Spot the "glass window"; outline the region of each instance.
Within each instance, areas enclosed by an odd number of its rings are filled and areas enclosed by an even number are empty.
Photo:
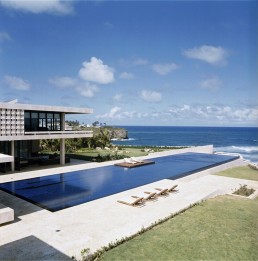
[[[55,119],[60,119],[61,116],[60,113],[55,113],[54,116]]]
[[[39,131],[47,131],[47,126],[46,113],[39,113]]]
[[[46,118],[46,113],[39,113],[39,118]]]
[[[48,119],[52,119],[53,117],[53,113],[47,113],[47,117]]]
[[[60,113],[55,113],[54,116],[54,130],[60,131],[61,129],[61,123],[60,119],[61,117]]]
[[[25,129],[25,131],[30,131],[31,130],[30,125],[30,112],[25,112],[24,115]]]
[[[38,113],[36,112],[32,112],[31,115],[31,131],[38,131],[39,124],[38,119]]]

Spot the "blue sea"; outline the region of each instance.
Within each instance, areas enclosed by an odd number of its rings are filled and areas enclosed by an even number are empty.
[[[216,152],[220,151],[240,154],[247,160],[258,163],[258,128],[254,127],[180,127],[158,126],[119,126],[127,129],[129,139],[120,141],[113,141],[114,144],[121,145],[148,146],[190,146],[213,145]]]

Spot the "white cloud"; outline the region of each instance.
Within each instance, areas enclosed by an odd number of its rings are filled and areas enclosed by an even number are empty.
[[[138,58],[134,60],[133,63],[135,65],[146,65],[150,62],[146,59],[140,58]]]
[[[77,84],[77,80],[69,77],[56,77],[51,79],[50,78],[49,82],[54,85],[61,88],[73,87]]]
[[[86,83],[82,84],[78,86],[76,86],[76,89],[80,94],[81,95],[85,97],[90,98],[95,96],[95,93],[99,91],[98,87],[95,85],[93,85],[89,83]]]
[[[105,27],[111,29],[115,26],[111,23],[107,21],[104,23],[104,25]]]
[[[122,97],[122,95],[121,94],[117,94],[112,98],[116,101],[121,101]]]
[[[72,5],[73,1],[52,0],[4,0],[0,0],[0,6],[4,7],[4,8],[25,12],[30,12],[35,14],[44,13],[48,13],[65,15],[73,13],[73,9]]]
[[[173,119],[177,118],[176,119],[184,121],[188,120],[197,122],[201,122],[217,124],[244,124],[247,122],[257,122],[258,116],[258,107],[245,107],[241,108],[225,105],[217,106],[219,105],[197,105],[193,106],[187,105],[182,106],[174,106],[170,108],[166,114],[167,118],[170,115]]]
[[[6,75],[5,77],[4,75],[4,81],[9,88],[22,91],[26,91],[30,90],[31,86],[29,82],[20,78],[19,77]]]
[[[203,45],[204,46],[198,47],[196,47],[192,49],[185,50],[183,53],[183,55],[189,58],[202,60],[212,65],[225,65],[226,63],[226,58],[228,55],[227,51],[221,47],[219,45],[219,47]]]
[[[98,115],[95,117],[102,119],[100,118],[107,119],[128,119],[128,118],[132,119],[136,117],[137,116],[137,112],[135,111],[125,111],[120,107],[114,106],[116,107],[111,108],[110,112],[106,113],[102,115]]]
[[[10,41],[11,39],[11,38],[8,33],[4,32],[0,32],[0,42]]]
[[[152,69],[157,73],[161,75],[165,75],[168,74],[173,71],[179,68],[179,66],[177,64],[173,63],[167,63],[163,64],[153,64]]]
[[[215,76],[212,76],[212,77],[202,80],[199,84],[199,86],[205,89],[212,90],[218,90],[220,88],[221,84],[221,82],[219,78]]]
[[[99,90],[97,86],[88,82],[81,81],[73,78],[67,77],[56,77],[49,80],[50,83],[60,88],[68,88],[73,89],[81,95],[85,97],[86,97],[90,98],[95,96],[96,92],[100,91]]]
[[[144,100],[148,102],[160,102],[162,99],[162,94],[158,92],[154,91],[142,90],[140,94],[140,97]]]
[[[128,79],[129,80],[134,78],[134,75],[132,73],[124,72],[120,74],[119,78],[124,79]]]
[[[95,117],[103,119],[122,120],[132,119],[135,120],[139,120],[143,122],[152,119],[156,121],[166,122],[183,123],[187,122],[196,124],[209,125],[213,124],[225,126],[232,125],[243,125],[248,123],[252,124],[257,123],[258,115],[258,106],[237,108],[237,106],[219,105],[190,105],[186,104],[181,106],[174,105],[165,111],[158,111],[155,108],[153,112],[142,112],[138,110],[136,111],[126,111],[119,107],[113,107],[109,112],[102,115],[98,115]]]
[[[79,75],[83,80],[95,82],[101,84],[106,84],[110,83],[114,81],[114,69],[105,64],[104,65],[102,60],[95,58],[97,57],[92,57],[90,61],[90,62],[85,61],[83,64],[83,68],[80,69],[79,74]]]
[[[110,112],[107,113],[102,115],[98,115],[97,118],[108,118],[115,119],[113,118],[118,118],[122,117],[117,113],[121,112],[121,108],[116,106],[117,107],[113,107],[110,111]]]

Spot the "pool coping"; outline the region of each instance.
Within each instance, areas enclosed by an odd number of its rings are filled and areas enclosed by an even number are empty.
[[[149,184],[69,208],[55,212],[51,212],[36,206],[28,202],[1,191],[0,192],[0,197],[4,204],[11,207],[15,210],[15,221],[6,225],[0,226],[0,234],[6,236],[0,238],[0,259],[24,260],[24,257],[34,259],[42,259],[69,260],[73,256],[80,258],[80,251],[85,248],[90,248],[92,252],[118,239],[135,234],[144,227],[148,227],[158,220],[180,211],[204,199],[227,193],[239,185],[239,180],[235,179],[211,175],[210,174],[232,167],[242,165],[248,165],[243,160],[240,159],[206,170],[191,175],[174,181],[165,179]],[[168,186],[177,183],[179,186],[179,192],[168,196],[160,198],[154,202],[148,202],[143,208],[136,208],[117,203],[119,199],[139,193],[146,189],[162,186]],[[28,178],[28,174],[25,174],[18,177],[14,176],[15,174],[10,174],[9,181]],[[66,166],[68,167],[55,168],[54,171],[66,168],[68,172],[74,170],[74,166]],[[258,188],[258,182],[244,181],[248,184]],[[96,166],[111,165],[115,162],[108,162]],[[207,153],[207,148],[201,147],[200,151]],[[159,154],[152,154],[148,157],[160,156],[164,156]],[[90,168],[94,167],[94,164],[84,164]],[[29,172],[30,176],[36,174]],[[178,153],[183,153],[187,151],[181,151]],[[4,180],[0,178],[0,183]]]

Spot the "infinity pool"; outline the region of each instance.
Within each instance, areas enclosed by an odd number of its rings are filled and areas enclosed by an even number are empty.
[[[237,159],[239,157],[233,156],[212,154],[192,153],[185,153],[175,155],[156,158],[151,160],[155,161],[155,164],[147,165],[130,169],[117,166],[109,166],[57,174],[53,175],[12,182],[4,183],[0,184],[0,189],[53,212],[94,200],[117,193],[137,187],[163,179],[177,179],[197,172],[206,169]]]

